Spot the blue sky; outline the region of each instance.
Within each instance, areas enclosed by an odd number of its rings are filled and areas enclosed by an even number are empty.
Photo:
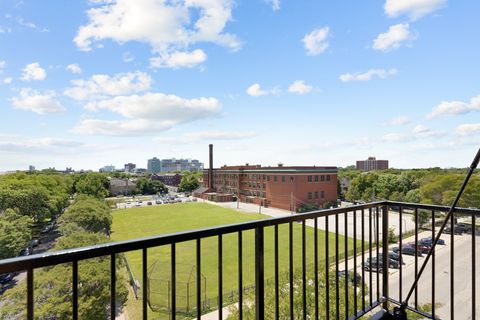
[[[130,161],[144,168],[148,158],[196,158],[207,163],[209,142],[215,145],[215,165],[251,163],[266,165],[328,165],[345,166],[370,156],[390,160],[390,165],[398,168],[467,166],[479,146],[480,130],[480,71],[479,56],[480,2],[435,0],[328,1],[253,0],[249,1],[207,0],[164,1],[148,0],[103,0],[57,1],[2,0],[0,6],[0,171],[24,169],[31,164],[38,168],[71,166],[75,169],[97,169],[110,163],[120,167]]]

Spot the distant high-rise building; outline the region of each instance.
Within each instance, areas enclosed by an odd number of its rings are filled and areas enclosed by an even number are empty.
[[[100,172],[114,172],[115,170],[115,166],[113,165],[108,165],[104,166],[104,167],[100,169]]]
[[[128,173],[132,173],[135,172],[136,166],[136,164],[132,163],[128,163],[124,165],[124,171]]]
[[[385,170],[389,168],[388,160],[378,160],[377,161],[375,157],[370,157],[366,160],[361,160],[356,162],[356,168],[359,170],[364,171],[381,170]]]
[[[161,162],[158,158],[154,157],[154,158],[148,160],[147,165],[147,172],[152,173],[157,173],[161,171]]]
[[[29,167],[29,172],[34,172],[35,170],[35,166],[31,165]]]
[[[169,159],[162,159],[161,162],[161,172],[165,172],[186,171],[194,172],[201,171],[203,168],[203,163],[202,163],[197,160],[193,159],[178,159],[173,158]]]

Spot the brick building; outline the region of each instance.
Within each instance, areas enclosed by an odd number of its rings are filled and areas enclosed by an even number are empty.
[[[388,160],[378,160],[377,161],[375,157],[370,157],[366,160],[364,160],[356,161],[356,168],[359,170],[364,171],[381,170],[385,170],[389,168],[389,165]]]
[[[184,175],[180,174],[176,173],[177,174],[153,174],[151,177],[151,179],[158,180],[165,184],[165,185],[177,187],[180,183],[183,176]]]
[[[303,204],[317,205],[321,207],[328,202],[337,202],[337,168],[333,167],[299,166],[288,167],[284,166],[272,167],[262,167],[258,165],[246,165],[244,166],[224,166],[218,169],[204,170],[203,184],[204,192],[210,193],[214,192],[233,195],[238,197],[240,201],[258,204],[268,207],[275,207],[287,210],[296,211]],[[212,171],[211,185],[209,185],[210,177]]]

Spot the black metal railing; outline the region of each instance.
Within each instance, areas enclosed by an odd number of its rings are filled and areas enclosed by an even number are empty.
[[[245,306],[254,305],[256,319],[265,319],[266,283],[273,283],[273,289],[267,293],[274,295],[273,304],[274,315],[269,314],[267,318],[314,318],[339,319],[341,315],[351,319],[356,319],[369,314],[377,307],[389,308],[402,303],[406,292],[413,283],[411,268],[403,264],[406,236],[415,238],[409,248],[414,247],[413,276],[417,275],[419,263],[419,252],[425,249],[419,245],[419,233],[428,233],[434,240],[437,224],[442,222],[442,212],[448,211],[449,207],[387,201],[316,211],[307,213],[138,239],[9,259],[0,261],[0,274],[26,271],[27,292],[26,297],[27,319],[34,319],[34,271],[39,268],[63,264],[72,264],[72,319],[78,319],[78,265],[79,261],[110,255],[110,318],[115,318],[117,268],[116,259],[118,254],[141,249],[143,319],[147,319],[149,311],[148,292],[148,249],[161,246],[170,246],[171,287],[169,291],[169,317],[174,320],[177,313],[176,272],[177,244],[189,241],[195,242],[196,304],[193,315],[199,319],[206,311],[202,299],[205,288],[201,286],[202,250],[202,240],[211,237],[217,237],[218,277],[216,281],[218,296],[218,320],[223,318],[223,306],[238,303],[238,318],[243,319]],[[470,319],[476,319],[476,218],[480,213],[477,209],[456,208],[452,217],[448,239],[449,261],[436,259],[434,250],[431,262],[431,275],[424,274],[425,281],[420,281],[414,295],[413,301],[406,309],[431,319],[437,319],[443,311],[443,318],[455,319],[457,311],[455,304],[455,241],[461,241],[466,245],[471,245],[471,276],[468,281],[471,285]],[[244,272],[245,260],[242,234],[250,230],[254,231],[254,287],[254,300],[249,301],[245,289]],[[238,252],[238,273],[234,275],[224,275],[224,237],[230,234],[237,234],[237,248],[227,248]],[[273,229],[273,252],[267,253],[273,255],[273,277],[265,280],[265,231],[268,227]],[[288,227],[288,268],[281,270],[279,260],[279,228],[282,224]],[[440,301],[436,276],[436,269],[449,263],[448,299]],[[223,288],[224,276],[234,277],[238,284],[237,301],[223,301]],[[459,216],[470,221],[471,242],[465,241],[467,236],[455,236]],[[400,260],[398,271],[390,269],[389,247],[394,240],[398,243]],[[301,222],[300,241],[301,245],[301,262],[294,261],[294,225]],[[289,289],[287,300],[289,304],[287,316],[282,317],[281,293]],[[313,252],[307,252],[308,245],[306,231],[310,226],[313,230]],[[312,280],[315,294],[313,305],[307,301],[307,290]],[[419,297],[419,289],[425,290],[426,285],[431,298]],[[430,213],[422,226],[419,222],[419,215],[426,212]],[[326,231],[324,242],[320,244],[319,230]],[[299,298],[297,293],[301,293],[301,308],[295,308],[294,304]],[[334,232],[334,253],[329,237],[330,232]],[[284,275],[289,278],[286,284],[281,283],[280,278]],[[307,257],[313,257],[313,266],[307,265]],[[353,275],[353,286],[349,283],[350,271]],[[313,277],[307,276],[307,270],[313,270]],[[296,284],[301,282],[301,288],[294,292]],[[296,272],[300,273],[299,282],[295,280]],[[345,236],[343,246],[340,241],[341,235]],[[432,305],[430,309],[421,307],[428,304]],[[334,289],[335,298],[330,297]],[[393,225],[395,232],[389,231]],[[320,259],[319,250],[324,256]],[[357,275],[361,280],[358,284]],[[411,227],[407,228],[408,221]]]

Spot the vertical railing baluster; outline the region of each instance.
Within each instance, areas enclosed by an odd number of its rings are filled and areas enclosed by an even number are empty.
[[[359,285],[357,282],[357,229],[357,212],[358,211],[354,210],[353,215],[353,254],[354,258],[353,265],[354,265],[353,270],[353,280],[354,286],[353,290],[354,298],[354,314],[356,317],[357,313],[357,285]]]
[[[372,238],[372,208],[369,208],[369,220],[368,218],[369,224],[369,259],[370,263],[369,272],[369,306],[371,307],[373,304],[373,289],[372,268],[372,245],[373,247]]]
[[[175,320],[176,316],[176,248],[175,243],[171,243],[171,284],[172,282],[171,289],[171,320]]]
[[[383,266],[382,271],[382,294],[384,298],[389,298],[389,281],[388,277],[389,261],[388,251],[389,241],[388,237],[389,235],[388,228],[389,224],[389,220],[388,207],[384,205],[382,208],[382,252],[383,256],[382,257],[383,261],[382,262]],[[388,303],[386,300],[383,304],[383,308],[386,309],[388,308]]]
[[[275,271],[274,269],[275,277],[275,319],[279,319],[280,317],[279,310],[279,261],[278,240],[278,225],[274,225],[274,261],[275,259],[274,265]]]
[[[196,240],[196,292],[196,307],[197,319],[200,320],[202,312],[201,289],[202,280],[201,275],[201,237]]]
[[[475,213],[472,213],[472,318],[470,319],[475,320],[476,318],[476,238],[476,220]]]
[[[218,319],[221,320],[223,319],[223,253],[222,238],[222,234],[218,235],[218,307],[219,305],[218,314]]]
[[[431,292],[432,298],[432,317],[435,318],[435,286],[436,288],[435,281],[435,250],[433,250],[431,255],[432,259],[432,294]],[[436,211],[432,210],[432,246],[435,239],[436,234],[435,233],[435,212]]]
[[[239,305],[239,319],[242,320],[243,318],[243,248],[242,231],[239,231],[238,236],[238,268],[239,272],[238,275]]]
[[[414,240],[415,250],[415,266],[414,264],[415,272],[415,279],[417,278],[418,274],[418,208],[415,208],[414,215],[415,213],[414,219],[415,217],[415,236]],[[418,309],[418,287],[419,286],[415,287],[414,298],[414,303],[415,309]]]
[[[289,278],[290,294],[289,298],[290,304],[290,318],[293,319],[294,317],[294,300],[293,273],[294,272],[293,267],[294,269],[293,262],[293,225],[291,221],[289,224]]]
[[[400,229],[399,236],[399,301],[403,301],[402,296],[403,298],[403,290],[402,283],[403,279],[402,274],[403,266],[402,245],[403,231],[404,233],[403,226],[403,219],[402,217],[403,213],[403,209],[400,205],[399,212],[399,225],[400,223],[399,231]]]
[[[116,258],[115,254],[111,254],[110,260],[111,264],[110,263],[110,268],[111,276],[110,274],[111,279],[110,284],[110,291],[111,289],[110,296],[110,313],[111,319],[115,319],[116,317],[116,262]]]
[[[263,227],[257,227],[255,230],[255,283],[256,313],[256,320],[264,320],[264,231]]]
[[[344,230],[345,234],[344,235],[344,255],[345,277],[345,282],[344,286],[345,290],[344,296],[345,294],[345,317],[348,317],[349,311],[348,313],[349,306],[348,285],[349,281],[348,268],[348,219],[348,211],[345,211],[344,216]]]
[[[455,212],[453,212],[452,211],[450,225],[451,223],[451,236],[450,238],[451,242],[450,263],[450,312],[450,316],[451,320],[453,320],[455,315],[454,308],[454,232],[455,220],[454,215],[455,217]]]
[[[339,228],[338,223],[339,225],[338,213],[335,213],[335,288],[336,302],[335,300],[336,315],[336,319],[338,320],[340,316],[339,313],[339,303],[340,299],[339,292]]]
[[[377,303],[380,299],[380,273],[378,269],[379,264],[379,246],[380,242],[379,231],[380,227],[379,220],[379,211],[380,211],[378,206],[376,206],[375,209],[376,230],[376,259],[377,263],[376,278],[377,279],[376,284],[376,295]]]
[[[314,305],[315,311],[314,309],[315,319],[319,319],[318,308],[318,293],[319,295],[318,286],[318,218],[315,218],[314,221],[314,272],[315,290]]]
[[[30,269],[27,270],[27,319],[29,320],[33,320],[34,318],[34,270],[30,268]]]
[[[330,294],[329,290],[330,286],[329,277],[329,267],[330,269],[329,262],[329,215],[325,216],[325,276],[326,286],[325,291],[326,293],[325,302],[326,318],[329,319],[330,317]]]
[[[307,318],[307,300],[306,289],[307,285],[306,280],[306,234],[305,236],[306,231],[305,230],[306,220],[303,220],[302,223],[302,297],[303,295],[302,302],[302,309],[303,319],[306,320]]]
[[[147,320],[148,316],[148,287],[147,260],[147,248],[143,248],[142,251],[142,276],[143,281],[142,286],[142,300],[143,316],[143,320]]]
[[[72,263],[72,319],[74,320],[78,320],[78,262],[79,261],[75,260]]]
[[[364,215],[365,213],[363,208],[362,207],[361,214],[361,238],[362,262],[361,269],[362,279],[361,283],[362,287],[362,311],[365,312],[365,267],[364,269],[365,261],[365,253],[364,255],[365,249],[365,222]]]

